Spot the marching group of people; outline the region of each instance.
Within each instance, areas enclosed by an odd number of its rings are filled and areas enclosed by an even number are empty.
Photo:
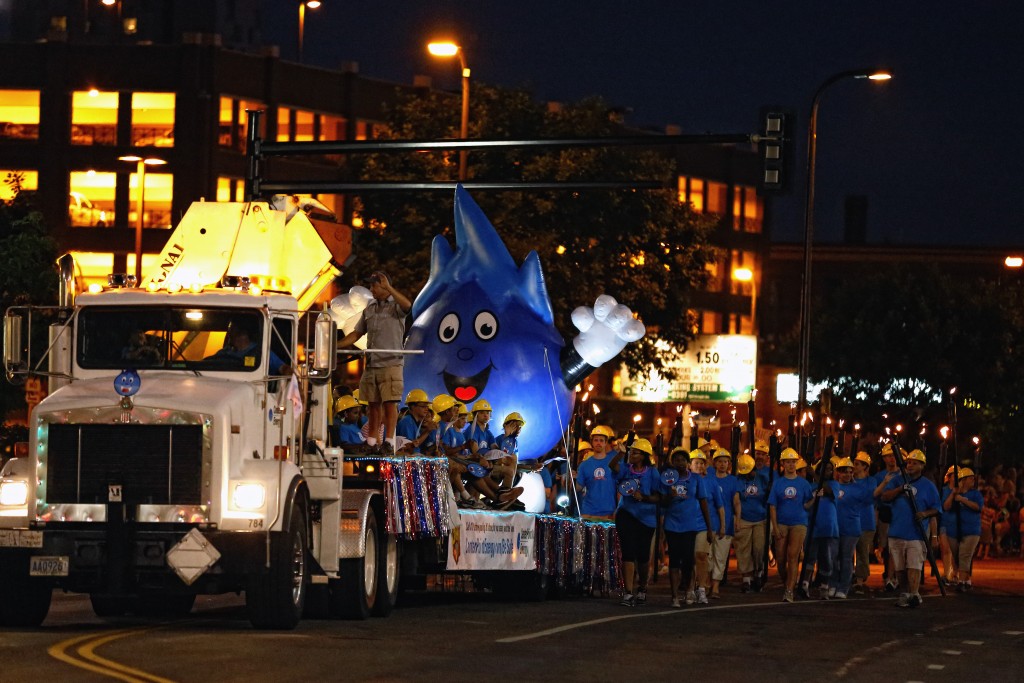
[[[584,457],[577,474],[581,514],[615,519],[622,551],[624,591],[622,605],[633,606],[645,602],[659,516],[668,556],[672,607],[705,603],[718,597],[731,550],[734,554],[743,592],[763,590],[766,581],[767,545],[776,559],[785,602],[798,598],[843,599],[866,590],[876,543],[881,552],[884,591],[897,593],[896,606],[915,607],[922,603],[920,588],[930,545],[937,553],[948,548],[945,579],[959,591],[970,590],[972,564],[981,534],[983,501],[971,468],[949,469],[941,492],[923,473],[927,459],[921,450],[900,451],[906,474],[902,473],[890,443],[881,448],[881,467],[874,473],[872,455],[861,450],[852,457],[833,456],[810,467],[793,447],[782,450],[775,470],[770,466],[768,443],[756,442],[753,457],[744,453],[735,457],[712,440],[700,439],[698,449],[675,448],[670,454],[668,465],[658,470],[650,441],[640,438],[612,445],[614,431],[601,424],[580,447]]]

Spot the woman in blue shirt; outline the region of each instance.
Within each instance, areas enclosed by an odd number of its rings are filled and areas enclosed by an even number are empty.
[[[673,608],[681,607],[679,592],[680,586],[689,586],[693,579],[695,557],[694,553],[697,535],[704,532],[708,544],[713,543],[713,534],[710,530],[711,523],[708,493],[699,476],[690,472],[689,467],[690,457],[684,447],[678,447],[671,452],[671,464],[678,474],[678,479],[671,485],[661,484],[661,503],[666,506],[664,525],[669,557],[670,581]]]
[[[974,486],[975,476],[972,470],[965,467],[959,471],[959,487],[945,495],[942,503],[943,511],[955,511],[955,507],[959,505],[960,527],[959,541],[956,526],[947,530],[952,557],[957,574],[957,592],[964,592],[972,587],[971,580],[973,556],[980,539],[981,529],[981,510],[984,504],[984,497]]]
[[[798,453],[792,448],[786,448],[779,456],[784,468],[783,475],[774,481],[768,500],[770,518],[775,540],[775,557],[779,558],[778,565],[779,573],[785,585],[783,600],[787,602],[794,602],[793,592],[800,573],[800,556],[807,531],[808,511],[812,504],[814,492],[807,480],[797,475],[797,464],[801,459]]]
[[[625,588],[621,604],[631,607],[645,602],[651,545],[656,525],[656,507],[660,499],[660,477],[656,468],[649,463],[653,455],[653,447],[647,439],[637,438],[628,449],[628,464],[611,464],[621,495],[615,519],[623,563],[623,576]]]

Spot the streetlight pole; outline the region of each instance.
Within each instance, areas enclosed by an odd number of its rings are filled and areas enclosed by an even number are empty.
[[[322,3],[318,0],[300,0],[298,10],[298,59],[299,63],[303,63],[305,12],[307,7],[310,9],[317,9]]]
[[[891,74],[881,69],[857,69],[838,73],[828,78],[817,88],[812,99],[808,128],[807,165],[807,177],[805,195],[804,246],[802,278],[800,297],[800,314],[799,325],[800,329],[799,362],[799,391],[797,405],[798,420],[802,418],[806,405],[810,346],[812,258],[814,213],[817,120],[820,101],[825,90],[836,82],[849,78],[856,79],[869,79],[875,81],[885,81],[891,79]]]
[[[168,163],[164,160],[157,158],[145,158],[134,155],[118,157],[120,161],[135,162],[138,187],[136,206],[137,215],[135,229],[135,269],[136,286],[140,286],[142,281],[142,245],[145,185],[146,165],[162,165]]]
[[[460,129],[460,138],[465,141],[468,137],[469,104],[470,98],[470,76],[471,72],[467,64],[464,51],[460,46],[450,42],[433,42],[427,45],[429,54],[439,57],[447,57],[458,56],[460,61],[462,94]],[[462,149],[459,153],[459,166],[458,177],[460,181],[466,179],[468,150]]]

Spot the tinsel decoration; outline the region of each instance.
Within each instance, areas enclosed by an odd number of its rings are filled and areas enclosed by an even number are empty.
[[[447,458],[408,457],[380,458],[380,471],[384,484],[387,514],[386,521],[388,533],[410,539],[441,537],[450,533],[452,526],[451,515],[445,490],[449,484]]]

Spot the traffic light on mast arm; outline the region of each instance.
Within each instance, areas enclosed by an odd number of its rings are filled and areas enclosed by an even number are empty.
[[[758,146],[759,155],[762,165],[762,172],[758,188],[761,193],[783,193],[789,190],[792,167],[792,142],[791,129],[793,116],[776,108],[763,110],[761,119],[762,123]]]

